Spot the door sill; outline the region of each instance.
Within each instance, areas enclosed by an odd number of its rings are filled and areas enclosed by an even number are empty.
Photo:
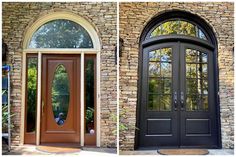
[[[149,147],[139,147],[136,149],[134,150],[150,150],[165,149],[221,149],[220,147],[214,146],[206,147],[208,146],[151,146]]]
[[[80,143],[47,143],[43,142],[45,143],[40,143],[41,146],[52,146],[65,147],[76,147],[81,148],[81,147]]]

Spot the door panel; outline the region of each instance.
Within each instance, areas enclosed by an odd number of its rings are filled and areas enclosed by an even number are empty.
[[[213,84],[214,80],[213,67],[213,61],[209,58],[213,58],[212,52],[199,46],[194,45],[190,44],[182,43],[180,46],[180,58],[181,60],[180,65],[181,73],[180,77],[181,83],[180,88],[180,92],[184,93],[180,102],[181,108],[180,115],[181,127],[181,146],[188,147],[192,146],[199,147],[217,147],[217,133],[216,114],[216,110],[214,94],[214,88]]]
[[[143,49],[142,83],[140,91],[141,98],[139,130],[139,147],[165,146],[168,147],[172,146],[179,147],[194,147],[217,148],[217,129],[216,104],[214,95],[215,91],[214,86],[213,53],[207,49],[191,44],[176,42],[150,46]]]
[[[142,85],[142,98],[140,125],[143,128],[140,128],[140,138],[139,143],[140,147],[150,146],[167,145],[178,145],[178,125],[177,114],[174,103],[174,90],[176,94],[176,90],[178,89],[178,79],[173,79],[173,76],[176,76],[178,73],[178,54],[176,45],[171,43],[163,44],[156,46],[149,47],[144,49],[143,58],[143,71],[142,76],[143,80]]]
[[[42,85],[43,89],[42,110],[41,139],[41,143],[52,142],[80,142],[80,79],[80,56],[76,55],[43,55],[43,66]]]

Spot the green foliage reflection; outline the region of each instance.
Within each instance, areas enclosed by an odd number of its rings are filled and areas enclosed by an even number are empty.
[[[37,58],[28,58],[27,73],[27,132],[31,132],[35,131],[36,116],[36,112],[37,96]]]
[[[34,33],[29,45],[29,48],[92,48],[93,44],[90,36],[86,30],[81,26],[78,24],[74,22],[69,20],[65,20],[61,19],[62,20],[54,20],[47,23],[43,25]]]
[[[161,24],[155,28],[153,32],[152,32],[150,37],[153,37],[163,35],[178,34],[192,36],[194,37],[198,37],[202,39],[207,40],[206,37],[200,28],[199,28],[191,23],[185,21],[179,20],[174,20],[172,21],[168,21]]]
[[[70,94],[69,91],[69,80],[68,75],[64,66],[63,65],[59,65],[56,69],[55,74],[54,72],[54,77],[52,85],[52,104],[54,116],[55,120],[58,125],[62,125],[66,119],[68,113],[69,103]]]

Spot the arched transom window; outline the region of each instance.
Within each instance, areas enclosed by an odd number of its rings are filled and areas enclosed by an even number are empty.
[[[207,40],[207,38],[205,34],[203,32],[201,28],[200,28],[196,25],[187,21],[180,19],[173,19],[163,22],[155,27],[150,33],[147,37],[150,38],[163,35],[172,35],[174,34],[183,35],[195,37],[205,40]]]
[[[57,20],[53,20],[46,23],[40,27],[38,29],[33,35],[28,46],[30,48],[93,48],[93,43],[91,38],[85,28],[84,28],[80,25],[79,24],[69,20],[63,19],[59,19]]]

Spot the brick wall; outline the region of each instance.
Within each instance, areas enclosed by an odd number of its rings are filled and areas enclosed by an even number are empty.
[[[94,26],[99,36],[102,45],[101,58],[101,146],[106,147],[116,146],[116,135],[114,135],[116,128],[116,122],[112,116],[116,114],[116,70],[115,59],[116,31],[116,20],[117,16],[116,11],[116,3],[110,3],[105,3],[3,3],[2,7],[3,11],[3,22],[2,31],[4,41],[8,44],[9,49],[8,62],[12,64],[11,85],[12,86],[11,95],[12,112],[16,114],[13,119],[15,127],[13,131],[12,141],[14,145],[18,145],[20,141],[20,129],[21,121],[20,123],[21,100],[22,62],[22,46],[24,37],[24,33],[27,27],[31,27],[29,26],[42,15],[52,12],[61,10],[65,11],[69,11],[79,15],[84,18]]]
[[[138,70],[139,46],[140,35],[145,26],[151,18],[165,11],[175,9],[188,11],[201,17],[210,25],[212,26],[218,41],[218,56],[219,78],[219,88],[221,116],[221,124],[222,144],[223,148],[234,148],[234,83],[233,54],[234,38],[233,34],[234,22],[233,16],[234,12],[234,7],[233,3],[189,3],[177,2],[171,3],[167,2],[149,3],[150,2],[142,3],[132,3],[120,3],[120,22],[119,26],[120,37],[124,39],[124,45],[121,58],[120,59],[120,79],[119,77],[120,85],[120,112],[122,115],[120,121],[128,127],[128,129],[120,132],[120,137],[119,141],[121,150],[130,150],[134,149],[135,131],[137,96],[138,88],[137,90]]]

